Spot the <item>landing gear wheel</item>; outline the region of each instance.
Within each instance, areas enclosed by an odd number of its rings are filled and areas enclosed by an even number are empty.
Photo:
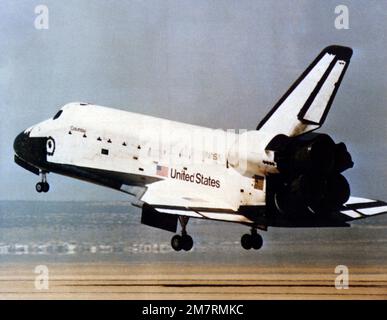
[[[191,236],[187,234],[186,228],[188,221],[189,217],[181,216],[179,216],[179,221],[181,225],[182,228],[181,235],[174,235],[171,240],[171,244],[172,248],[176,251],[182,251],[180,250],[188,251],[192,249],[193,247],[193,240]]]
[[[250,237],[252,237],[252,248],[256,250],[260,249],[261,248],[263,244],[263,240],[261,235],[257,234],[254,234]]]
[[[241,246],[246,250],[250,250],[252,247],[252,235],[248,234],[244,234],[241,238]]]
[[[49,184],[46,182],[44,182],[42,183],[43,187],[42,191],[45,193],[49,191]]]
[[[45,193],[49,191],[49,183],[48,185],[46,174],[49,173],[41,170],[40,171],[41,181],[37,183],[35,187],[37,192],[39,193],[43,192]]]
[[[250,234],[244,234],[241,238],[241,245],[244,249],[249,250],[253,248],[253,249],[257,250],[261,248],[263,244],[263,241],[262,236],[257,233],[256,230],[252,230],[252,233]]]
[[[193,240],[191,236],[189,235],[184,235],[182,238],[182,248],[186,251],[188,251],[192,249],[193,245]]]
[[[44,189],[43,184],[42,182],[38,182],[35,186],[36,191],[39,193],[43,192]]]
[[[183,237],[179,235],[174,235],[171,240],[171,244],[172,248],[176,251],[181,251],[183,248]]]

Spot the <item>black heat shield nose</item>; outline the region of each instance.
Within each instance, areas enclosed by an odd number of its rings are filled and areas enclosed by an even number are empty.
[[[22,133],[18,134],[14,141],[14,142],[13,146],[15,154],[20,158],[24,158],[25,149],[28,147],[28,134],[21,132]]]
[[[22,132],[15,138],[14,143],[15,159],[22,160],[22,161],[39,168],[45,168],[47,163],[46,158],[46,144],[47,138],[43,137],[30,137],[28,133]]]

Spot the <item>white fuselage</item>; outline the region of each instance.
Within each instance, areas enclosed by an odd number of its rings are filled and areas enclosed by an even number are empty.
[[[129,181],[123,181],[123,184],[131,185],[130,177],[139,177],[136,182],[143,180],[143,185],[150,187],[149,179],[165,180],[161,187],[164,193],[180,194],[183,190],[186,197],[210,198],[218,203],[220,207],[231,207],[236,210],[242,205],[262,205],[265,201],[265,175],[276,170],[273,166],[273,154],[262,150],[273,136],[254,131],[249,131],[239,134],[222,130],[216,130],[94,105],[78,103],[71,103],[63,106],[61,115],[56,119],[49,119],[26,130],[33,137],[50,137],[55,145],[47,146],[47,162],[55,164],[73,166],[123,174],[127,174]],[[201,205],[206,208],[206,202],[202,201]],[[184,205],[178,199],[176,204]],[[157,188],[156,182],[152,188]],[[165,183],[167,179],[171,183]]]

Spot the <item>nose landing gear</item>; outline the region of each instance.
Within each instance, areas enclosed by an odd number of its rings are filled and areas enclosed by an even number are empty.
[[[186,227],[187,224],[189,219],[188,217],[179,216],[179,221],[182,227],[182,230],[181,235],[174,235],[171,240],[171,244],[172,248],[176,251],[180,251],[183,249],[184,251],[188,251],[192,249],[193,247],[193,240],[191,236],[187,234]]]
[[[249,250],[252,248],[256,250],[260,249],[261,248],[263,244],[263,240],[262,236],[258,234],[255,228],[254,227],[251,231],[251,234],[244,234],[241,238],[241,245],[244,249]]]
[[[41,182],[38,182],[35,186],[36,191],[39,193],[43,192],[45,193],[49,191],[49,185],[47,181],[46,172],[41,171],[40,173],[41,177]]]

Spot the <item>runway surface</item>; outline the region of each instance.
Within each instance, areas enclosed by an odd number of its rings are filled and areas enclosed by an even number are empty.
[[[387,217],[381,216],[353,224],[352,228],[302,229],[271,229],[262,233],[265,243],[260,251],[244,251],[239,244],[240,236],[249,231],[246,227],[232,224],[198,220],[190,220],[188,230],[195,240],[194,250],[187,252],[174,252],[170,246],[171,233],[141,225],[139,213],[129,207],[126,202],[113,203],[23,202],[0,202],[0,299],[387,299]],[[339,289],[335,288],[335,268],[339,265],[345,265],[349,271],[349,289]],[[35,287],[38,274],[34,273],[36,266],[46,266],[48,271],[48,290]]]
[[[35,280],[34,265],[9,265],[0,267],[0,295],[2,299],[163,299],[300,299],[387,299],[387,268],[358,268],[350,270],[349,289],[336,289],[334,268],[322,268],[278,267],[265,268],[261,267],[188,265],[160,264],[140,264],[136,265],[114,264],[51,264],[47,265],[49,272],[48,290],[35,288]]]

